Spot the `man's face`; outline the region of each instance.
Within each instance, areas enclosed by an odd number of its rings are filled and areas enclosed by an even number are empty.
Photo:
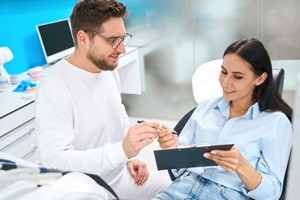
[[[112,43],[97,35],[95,35],[93,39],[92,39],[87,53],[87,57],[95,66],[101,70],[105,71],[109,70],[111,71],[115,69],[117,67],[120,54],[124,54],[125,52],[125,47],[122,41],[120,44],[117,48],[113,49],[112,47]],[[101,26],[103,26],[103,30],[100,34],[107,38],[111,40],[113,40],[117,38],[122,37],[126,34],[124,23],[122,18],[111,18],[106,22]]]

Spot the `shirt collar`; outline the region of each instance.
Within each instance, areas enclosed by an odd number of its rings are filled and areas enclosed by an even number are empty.
[[[228,101],[223,98],[222,97],[218,104],[213,108],[216,109],[220,110],[221,114],[225,116],[228,120],[229,117],[229,113],[230,109],[229,110],[230,102],[231,101]],[[252,119],[252,120],[256,118],[261,112],[259,108],[258,102],[257,102],[252,105],[251,105],[247,111],[242,117],[246,117]]]

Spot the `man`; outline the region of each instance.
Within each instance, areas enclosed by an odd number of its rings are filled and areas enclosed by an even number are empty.
[[[78,171],[98,174],[111,185],[121,199],[149,199],[165,188],[170,184],[169,178],[158,174],[149,173],[145,164],[137,159],[133,159],[141,149],[151,143],[158,135],[159,122],[145,122],[129,127],[129,121],[124,107],[121,102],[119,78],[116,69],[119,56],[125,53],[125,46],[132,36],[126,32],[123,20],[127,15],[126,6],[114,0],[83,0],[76,4],[70,17],[75,45],[75,52],[67,58],[60,61],[51,68],[39,86],[36,98],[36,113],[37,137],[43,165],[54,167],[64,170]],[[176,140],[165,139],[171,143]]]

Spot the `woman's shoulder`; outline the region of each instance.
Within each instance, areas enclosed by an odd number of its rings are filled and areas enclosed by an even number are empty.
[[[282,112],[280,111],[264,111],[262,112],[260,117],[263,118],[264,118],[269,121],[272,122],[276,123],[289,124],[291,125],[291,123],[287,116]]]

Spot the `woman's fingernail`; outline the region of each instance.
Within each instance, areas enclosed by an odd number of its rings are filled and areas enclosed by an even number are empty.
[[[209,154],[208,153],[204,153],[203,155],[205,158],[209,158]]]

